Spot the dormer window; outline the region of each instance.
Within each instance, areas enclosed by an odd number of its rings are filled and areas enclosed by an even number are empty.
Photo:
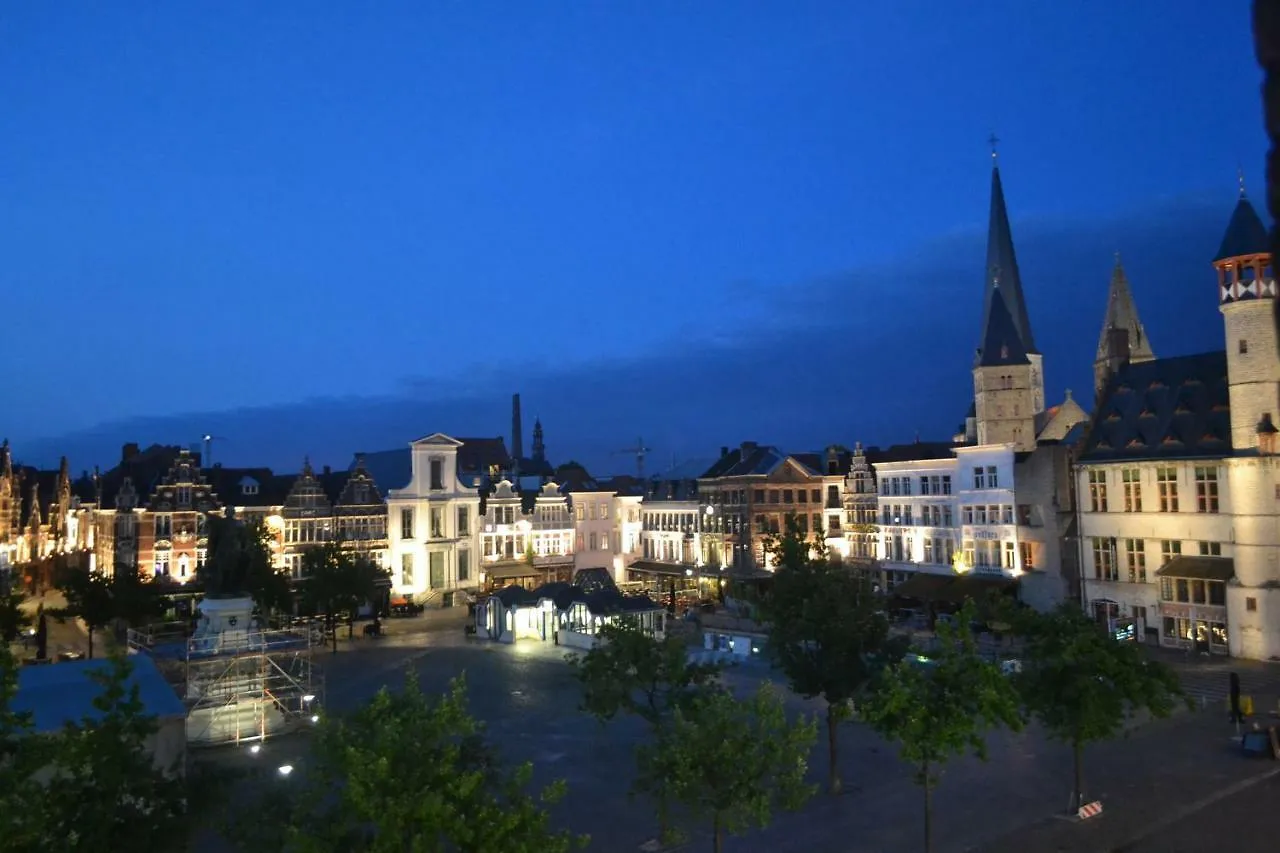
[[[429,484],[429,488],[434,491],[443,490],[443,460],[438,458],[430,459],[429,473],[430,479]]]
[[[247,496],[256,496],[259,492],[259,484],[255,481],[247,480],[242,482],[241,487],[241,494]]]

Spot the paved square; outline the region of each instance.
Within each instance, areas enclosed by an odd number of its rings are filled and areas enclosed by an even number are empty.
[[[508,761],[533,761],[540,779],[565,778],[570,790],[556,817],[566,826],[592,835],[592,850],[633,851],[656,832],[649,803],[628,796],[634,765],[633,749],[646,735],[638,721],[622,718],[604,727],[578,710],[579,687],[564,659],[565,649],[532,643],[510,646],[463,638],[460,630],[406,637],[394,646],[357,648],[331,657],[329,706],[339,712],[366,700],[382,684],[398,685],[406,665],[414,667],[424,690],[441,691],[451,677],[466,672],[472,713],[486,721],[492,738]],[[1050,816],[1066,807],[1070,792],[1070,760],[1067,748],[1047,740],[1034,728],[1020,734],[998,733],[991,737],[989,763],[964,758],[947,767],[934,799],[937,851],[1025,849],[1049,830],[1081,841],[1080,850],[1096,850],[1138,837],[1142,829],[1174,808],[1266,768],[1237,757],[1227,739],[1230,729],[1222,714],[1205,712],[1142,726],[1128,738],[1087,749],[1085,772],[1089,793],[1108,799],[1108,815],[1094,826],[1065,825]],[[779,815],[772,827],[732,840],[728,849],[741,852],[800,850],[822,853],[918,851],[922,843],[922,796],[894,749],[863,727],[852,723],[841,730],[841,766],[847,792],[835,798],[820,793],[801,813]],[[727,675],[735,690],[753,690],[760,682],[760,672],[739,670]],[[789,705],[798,712],[821,713],[823,704],[790,696]],[[813,757],[815,779],[824,778],[827,757],[820,741]],[[1137,796],[1150,789],[1164,800],[1165,810],[1148,808]],[[702,828],[694,827],[689,850],[708,848]]]

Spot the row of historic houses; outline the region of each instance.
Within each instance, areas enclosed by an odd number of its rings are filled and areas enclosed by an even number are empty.
[[[816,548],[863,570],[904,605],[930,613],[996,590],[1041,609],[1073,599],[1113,630],[1136,641],[1256,658],[1280,658],[1280,341],[1272,315],[1276,290],[1266,229],[1242,191],[1206,278],[1205,303],[1215,296],[1227,341],[1223,351],[1156,358],[1118,255],[1111,276],[1095,363],[1094,411],[1090,415],[1068,390],[1053,404],[1044,387],[1044,357],[1036,344],[997,163],[993,162],[989,232],[978,344],[972,363],[972,404],[954,436],[882,448],[836,445],[811,453],[747,441],[654,477],[595,478],[579,465],[549,463],[541,421],[535,422],[531,453],[524,455],[518,394],[513,401],[512,439],[429,434],[399,449],[357,454],[347,469],[278,474],[266,468],[202,467],[198,454],[174,447],[126,445],[112,469],[71,478],[66,462],[55,472],[16,465],[6,443],[0,453],[0,561],[17,567],[46,565],[55,555],[80,555],[105,572],[122,563],[179,584],[190,582],[207,556],[206,519],[216,512],[261,519],[271,532],[276,565],[297,578],[306,548],[335,538],[387,569],[395,592],[427,603],[517,587],[556,604],[564,628],[587,603],[557,587],[607,577],[624,594],[643,591],[665,604],[723,598],[734,584],[768,576],[775,568],[767,545],[793,522]],[[511,635],[515,610],[543,607],[512,592],[506,617],[491,609],[492,630]]]

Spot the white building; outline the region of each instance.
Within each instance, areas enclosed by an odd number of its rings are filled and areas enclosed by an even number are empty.
[[[607,483],[602,484],[593,482],[590,487],[575,489],[570,496],[576,533],[575,569],[606,568],[617,584],[626,581],[626,570],[640,555],[641,508],[642,496],[622,494],[607,487]]]
[[[486,499],[481,542],[485,587],[492,589],[513,583],[532,589],[546,582],[571,581],[574,565],[575,528],[568,499],[554,482],[546,482],[536,494],[521,495],[509,480],[503,479],[497,483],[492,494]]]
[[[1280,351],[1273,314],[1276,291],[1267,230],[1242,192],[1215,261],[1218,300],[1226,339],[1226,351],[1155,359],[1120,269],[1114,277],[1096,365],[1101,401],[1077,471],[1086,601],[1091,613],[1150,642],[1259,659],[1280,657],[1280,457],[1276,457],[1276,418],[1280,413]]]
[[[903,596],[927,598],[942,592],[940,583],[916,581],[909,587],[904,585],[912,576],[927,575],[950,579],[963,576],[975,579],[955,593],[973,594],[982,578],[997,586],[1009,586],[1017,579],[1019,598],[1038,609],[1048,609],[1065,599],[1070,592],[1061,569],[1060,548],[1064,532],[1058,507],[1065,499],[1057,492],[1069,484],[1066,448],[1048,442],[1033,452],[1016,452],[1013,444],[956,446],[935,443],[902,446],[872,453],[878,486],[880,540],[878,554],[884,587]]]
[[[478,519],[481,499],[478,491],[463,484],[457,476],[457,450],[463,443],[442,433],[436,433],[411,443],[412,478],[406,487],[389,491],[387,495],[388,537],[393,589],[395,593],[429,599],[445,592],[476,587],[480,582],[481,567],[478,561]]]

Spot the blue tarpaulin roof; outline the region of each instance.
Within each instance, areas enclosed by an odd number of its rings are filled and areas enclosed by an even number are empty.
[[[101,685],[90,677],[91,673],[107,670],[110,661],[99,659],[62,662],[48,665],[22,667],[18,674],[18,687],[12,710],[32,713],[34,731],[39,732],[53,732],[61,729],[66,723],[98,718],[102,715],[93,705],[93,700],[102,693]],[[160,718],[186,716],[186,709],[151,659],[143,655],[132,655],[129,659],[132,666],[128,684],[139,688],[139,696],[147,714]]]

